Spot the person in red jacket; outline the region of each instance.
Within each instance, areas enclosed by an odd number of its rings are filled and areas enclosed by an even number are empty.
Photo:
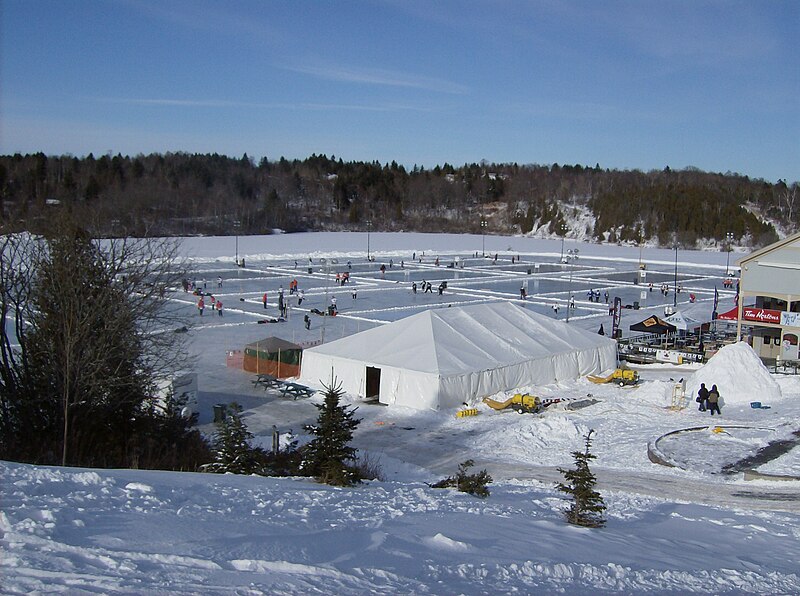
[[[203,297],[201,296],[197,304],[198,312],[199,310],[199,315],[201,316],[203,315],[203,311],[205,307],[205,303]]]
[[[216,304],[216,308],[218,316],[222,317],[223,315],[223,308],[222,301],[217,299]]]
[[[267,295],[266,291],[263,295],[263,308],[266,309],[267,309]]]

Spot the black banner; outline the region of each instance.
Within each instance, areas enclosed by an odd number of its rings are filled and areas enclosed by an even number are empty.
[[[611,337],[616,339],[619,335],[618,332],[621,320],[622,302],[620,297],[615,297],[613,307],[612,332]]]

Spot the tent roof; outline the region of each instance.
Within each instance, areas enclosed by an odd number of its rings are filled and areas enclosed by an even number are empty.
[[[509,302],[496,302],[453,308],[430,309],[395,322],[312,348],[306,351],[363,361],[369,364],[388,366],[447,376],[466,372],[488,370],[563,353],[568,353],[616,343],[612,339],[574,327],[546,316],[532,312]]]
[[[297,350],[302,350],[301,346],[280,338],[272,336],[258,341],[247,344],[245,347],[251,349],[270,352],[279,350],[288,350],[292,349]]]
[[[665,322],[673,325],[678,329],[684,331],[699,327],[703,324],[699,321],[690,317],[679,311],[678,311],[663,320]]]
[[[717,315],[717,320],[730,321],[738,321],[738,306],[736,306],[731,309]]]
[[[677,330],[676,326],[665,321],[654,315],[644,320],[629,327],[630,331],[639,331],[651,333],[663,334],[669,332],[674,332]]]

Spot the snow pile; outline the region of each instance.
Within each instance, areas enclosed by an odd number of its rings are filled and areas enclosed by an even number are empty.
[[[745,342],[737,342],[723,347],[702,367],[687,380],[687,395],[696,396],[702,382],[709,390],[715,383],[725,403],[732,405],[741,405],[756,401],[766,404],[782,399],[782,390],[752,348]]]
[[[507,460],[524,462],[536,465],[560,466],[570,461],[571,452],[582,447],[585,435],[589,432],[589,427],[575,421],[568,416],[550,412],[545,415],[517,414],[511,410],[497,413],[488,411],[487,416],[492,416],[503,424],[492,431],[473,436],[471,442],[479,452],[500,456]]]

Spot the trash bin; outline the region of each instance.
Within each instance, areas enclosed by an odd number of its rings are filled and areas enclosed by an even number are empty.
[[[308,274],[312,274],[313,272],[313,271],[312,267],[308,267]]]
[[[213,406],[214,416],[214,422],[221,422],[225,420],[226,416],[226,404],[216,404]]]
[[[531,268],[528,268],[527,270],[527,274],[530,275],[531,275],[532,271]]]
[[[640,308],[640,304],[639,301],[634,301],[633,304],[633,308],[634,310],[638,310]]]

